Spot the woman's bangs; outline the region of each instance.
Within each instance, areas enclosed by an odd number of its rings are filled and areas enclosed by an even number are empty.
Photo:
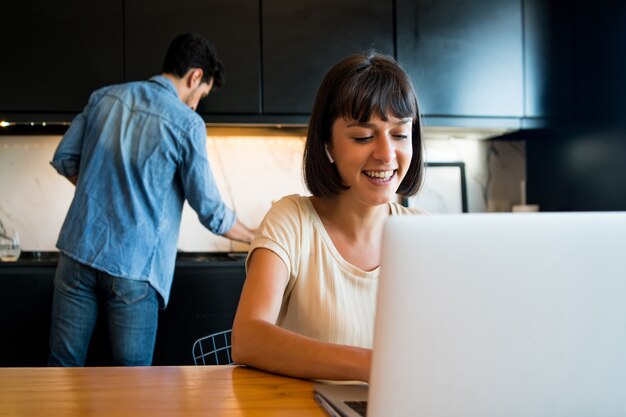
[[[343,90],[338,92],[337,103],[337,115],[364,123],[376,116],[386,121],[389,114],[400,119],[410,117],[415,118],[417,113],[416,102],[409,90],[405,91],[404,86],[395,78],[369,77],[364,79],[357,79]]]

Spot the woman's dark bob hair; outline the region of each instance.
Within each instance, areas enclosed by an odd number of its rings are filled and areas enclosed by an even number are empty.
[[[304,178],[308,189],[314,196],[330,198],[349,188],[342,180],[334,164],[330,163],[326,155],[324,147],[331,139],[332,126],[336,119],[343,117],[364,123],[377,116],[386,121],[389,114],[400,119],[413,117],[412,136],[413,154],[408,171],[396,192],[406,197],[416,194],[421,185],[423,177],[423,147],[418,105],[415,90],[407,74],[392,57],[374,52],[351,56],[337,63],[328,73],[322,82],[316,97],[309,124],[303,162]]]

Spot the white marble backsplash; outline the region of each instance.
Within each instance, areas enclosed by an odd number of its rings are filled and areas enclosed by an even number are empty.
[[[59,176],[49,162],[60,139],[58,136],[0,136],[0,218],[5,225],[15,227],[20,235],[22,250],[55,250],[55,243],[62,223],[72,198],[74,186],[67,180]]]
[[[244,224],[256,229],[273,202],[288,194],[308,194],[302,180],[302,158],[304,147],[304,137],[247,137],[225,136],[223,137],[209,137],[207,147],[210,163],[222,196],[228,206],[234,209]],[[179,249],[185,251],[237,251],[246,250],[247,246],[212,234],[203,228],[199,222],[195,213],[186,203],[183,213],[179,243]]]
[[[54,251],[58,234],[73,196],[74,185],[58,174],[49,163],[61,137],[57,136],[0,136],[0,218],[5,225],[15,227],[20,235],[22,251]],[[234,137],[211,137],[206,141],[210,163],[222,196],[228,206],[235,209],[240,219],[251,227],[256,227],[273,201],[284,195],[294,193],[307,194],[301,178],[301,161],[303,150],[304,138],[284,136],[274,138]],[[211,233],[200,224],[195,213],[186,203],[184,208],[178,246],[180,250],[193,252],[246,250],[247,245],[235,243]]]
[[[273,201],[287,194],[309,194],[302,181],[302,157],[305,139],[303,134],[271,136],[260,136],[224,134],[217,128],[218,134],[210,135],[214,130],[210,128],[207,147],[210,163],[220,191],[227,205],[235,209],[242,221],[251,227],[257,226]],[[0,136],[0,220],[8,227],[15,227],[20,235],[22,251],[54,251],[56,239],[73,195],[73,185],[57,174],[49,163],[62,136]],[[488,200],[497,199],[515,203],[519,181],[525,177],[525,160],[519,151],[521,145],[514,143],[473,140],[447,140],[438,138],[426,141],[426,159],[433,162],[464,161],[466,168],[469,212],[486,211]],[[180,251],[197,252],[220,251],[244,251],[248,246],[211,234],[199,222],[195,213],[185,204],[178,247]]]

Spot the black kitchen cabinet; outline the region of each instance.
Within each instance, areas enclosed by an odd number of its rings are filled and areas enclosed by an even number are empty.
[[[75,114],[83,109],[92,91],[102,86],[123,81],[123,53],[122,0],[87,2],[76,0],[34,0],[4,2],[2,8],[3,19],[0,28],[4,58],[0,73],[3,84],[0,96],[0,117],[18,121],[36,113],[58,114],[62,120],[67,121],[68,117],[60,115],[64,113]]]
[[[160,313],[153,365],[193,365],[192,346],[196,339],[217,332],[231,329],[245,277],[244,258],[229,260],[223,259],[206,265],[190,264],[183,264],[179,261],[177,265],[168,308]]]
[[[310,113],[315,95],[324,75],[336,62],[350,54],[366,52],[371,48],[390,55],[394,55],[393,20],[393,1],[359,0],[301,0],[297,1],[275,0],[262,0],[263,100],[263,112],[267,114],[297,114],[306,115]]]
[[[541,211],[626,211],[626,177],[623,173],[626,159],[626,127],[599,128],[594,126],[585,128],[562,129],[544,132],[542,137],[534,137],[526,142],[528,197],[528,201],[540,205]]]
[[[513,121],[523,117],[523,75],[522,2],[518,0],[396,0],[397,36],[397,59],[411,75],[417,91],[422,113],[429,119],[452,117],[490,118],[489,124],[497,123],[497,118],[509,118]],[[428,124],[438,124],[434,120]]]
[[[193,365],[192,346],[195,340],[208,334],[231,328],[243,284],[245,280],[244,254],[232,254],[218,253],[208,256],[193,254],[179,254],[177,259],[174,279],[168,307],[159,313],[159,324],[153,361],[153,365]],[[49,333],[54,277],[58,260],[56,253],[44,253],[44,257],[33,257],[31,253],[24,253],[18,262],[0,262],[0,333],[2,337],[0,345],[0,366],[46,366],[49,349]],[[100,314],[87,356],[87,365],[92,366],[110,365],[110,351],[106,326]]]
[[[538,132],[539,135],[519,136],[527,140],[526,151],[528,201],[539,204],[542,211],[626,211],[626,177],[623,173],[626,159],[626,119],[623,114],[626,107],[626,24],[626,2],[613,0],[584,1],[546,0],[543,6],[544,17],[542,26],[552,47],[551,51],[543,55],[547,70],[543,71],[550,86],[546,94],[553,99],[545,101],[546,107],[539,109],[560,116],[553,129]]]
[[[593,110],[609,100],[621,105],[624,100],[614,99],[609,83],[592,77],[598,65],[606,69],[601,74],[615,75],[623,68],[601,58],[607,50],[619,50],[619,35],[604,43],[598,34],[581,32],[585,18],[596,19],[594,13],[587,13],[582,0],[574,8],[565,0],[385,0],[305,0],[294,2],[283,0],[184,0],[174,3],[162,0],[146,3],[139,0],[119,0],[95,4],[36,0],[27,3],[11,2],[2,9],[6,18],[0,29],[10,61],[0,69],[3,80],[8,80],[0,97],[0,118],[15,121],[68,121],[83,108],[91,91],[112,83],[146,79],[161,72],[162,61],[168,45],[175,35],[193,30],[203,34],[215,44],[226,69],[226,84],[200,103],[199,112],[207,122],[230,123],[306,123],[321,80],[333,64],[348,55],[373,49],[395,56],[414,80],[426,125],[477,127],[526,127],[523,121],[587,117],[586,100],[575,97],[593,97]],[[607,33],[612,29],[596,25],[594,32]]]
[[[626,43],[626,2],[613,0],[600,0],[593,2],[581,0],[525,0],[525,20],[527,24],[525,43],[525,55],[527,79],[527,115],[547,117],[553,120],[552,126],[564,127],[595,124],[603,127],[610,124],[623,124],[626,101]]]
[[[259,0],[182,0],[173,2],[168,0],[154,0],[149,3],[139,0],[125,0],[125,14],[124,18],[125,36],[125,79],[129,81],[146,79],[161,72],[163,60],[170,42],[176,35],[187,32],[197,32],[207,37],[215,46],[225,68],[226,82],[221,88],[213,91],[206,100],[201,101],[198,111],[201,115],[210,114],[260,114],[260,60]]]
[[[56,269],[56,261],[25,266],[19,263],[0,263],[0,334],[2,338],[0,345],[0,366],[46,366],[48,354],[50,322],[53,290],[53,280]]]
[[[576,64],[576,9],[569,0],[524,0],[524,14],[525,30],[524,34],[525,90],[525,117],[544,119],[551,125],[565,123],[575,119],[577,90],[576,86],[577,71],[580,66]]]

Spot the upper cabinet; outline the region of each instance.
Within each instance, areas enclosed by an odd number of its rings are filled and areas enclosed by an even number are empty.
[[[51,120],[55,114],[67,121],[84,107],[91,92],[105,85],[148,78],[161,72],[163,58],[172,39],[180,33],[195,31],[205,35],[215,46],[225,68],[226,83],[201,102],[198,111],[208,122],[237,123],[302,123],[307,121],[315,95],[324,76],[333,65],[348,55],[373,50],[395,56],[412,77],[427,125],[479,127],[523,127],[523,120],[558,118],[572,101],[570,59],[574,45],[563,41],[570,36],[570,23],[552,18],[558,8],[560,18],[568,7],[562,5],[565,0],[244,0],[153,0],[149,4],[140,0],[114,0],[110,2],[83,2],[76,0],[35,0],[26,2],[10,2],[3,6],[4,21],[0,28],[7,63],[0,67],[0,77],[5,83],[0,99],[0,119],[26,113],[39,115],[39,120]]]
[[[333,65],[350,54],[366,52],[371,49],[388,54],[394,55],[394,29],[393,1],[367,0],[301,0],[297,1],[275,0],[263,0],[262,5],[263,96],[263,112],[267,114],[295,114],[308,115],[311,111],[315,95],[324,76]]]
[[[525,66],[525,116],[531,118],[549,119],[555,122],[569,120],[575,113],[575,107],[577,91],[574,87],[576,78],[576,72],[580,66],[576,65],[575,50],[572,43],[577,37],[575,24],[576,8],[569,5],[563,6],[562,0],[524,0],[525,33],[525,48],[524,52]]]
[[[428,117],[519,118],[524,116],[523,95],[523,57],[522,2],[518,0],[396,0],[397,32],[397,60],[407,69],[415,85],[423,114]]]
[[[626,15],[626,1],[601,1],[597,2],[557,0],[524,0],[525,23],[526,98],[526,111],[529,116],[548,118],[553,126],[592,125],[624,124],[624,110],[626,106]]]
[[[223,61],[225,70],[225,83],[222,87],[211,92],[208,98],[201,101],[198,112],[202,114],[260,114],[260,77],[259,0],[180,0],[176,1],[164,0],[152,0],[149,4],[141,0],[125,0],[125,80],[142,80],[161,73],[163,60],[170,42],[179,34],[187,32],[197,32],[207,37],[216,46],[218,57]]]
[[[14,114],[13,120],[19,119],[21,114],[30,114],[42,112],[67,113],[74,114],[82,110],[93,90],[106,85],[123,81],[123,29],[122,24],[123,4],[121,0],[90,2],[78,0],[3,1],[0,29],[4,59],[0,71],[2,86],[0,97],[0,112]]]

